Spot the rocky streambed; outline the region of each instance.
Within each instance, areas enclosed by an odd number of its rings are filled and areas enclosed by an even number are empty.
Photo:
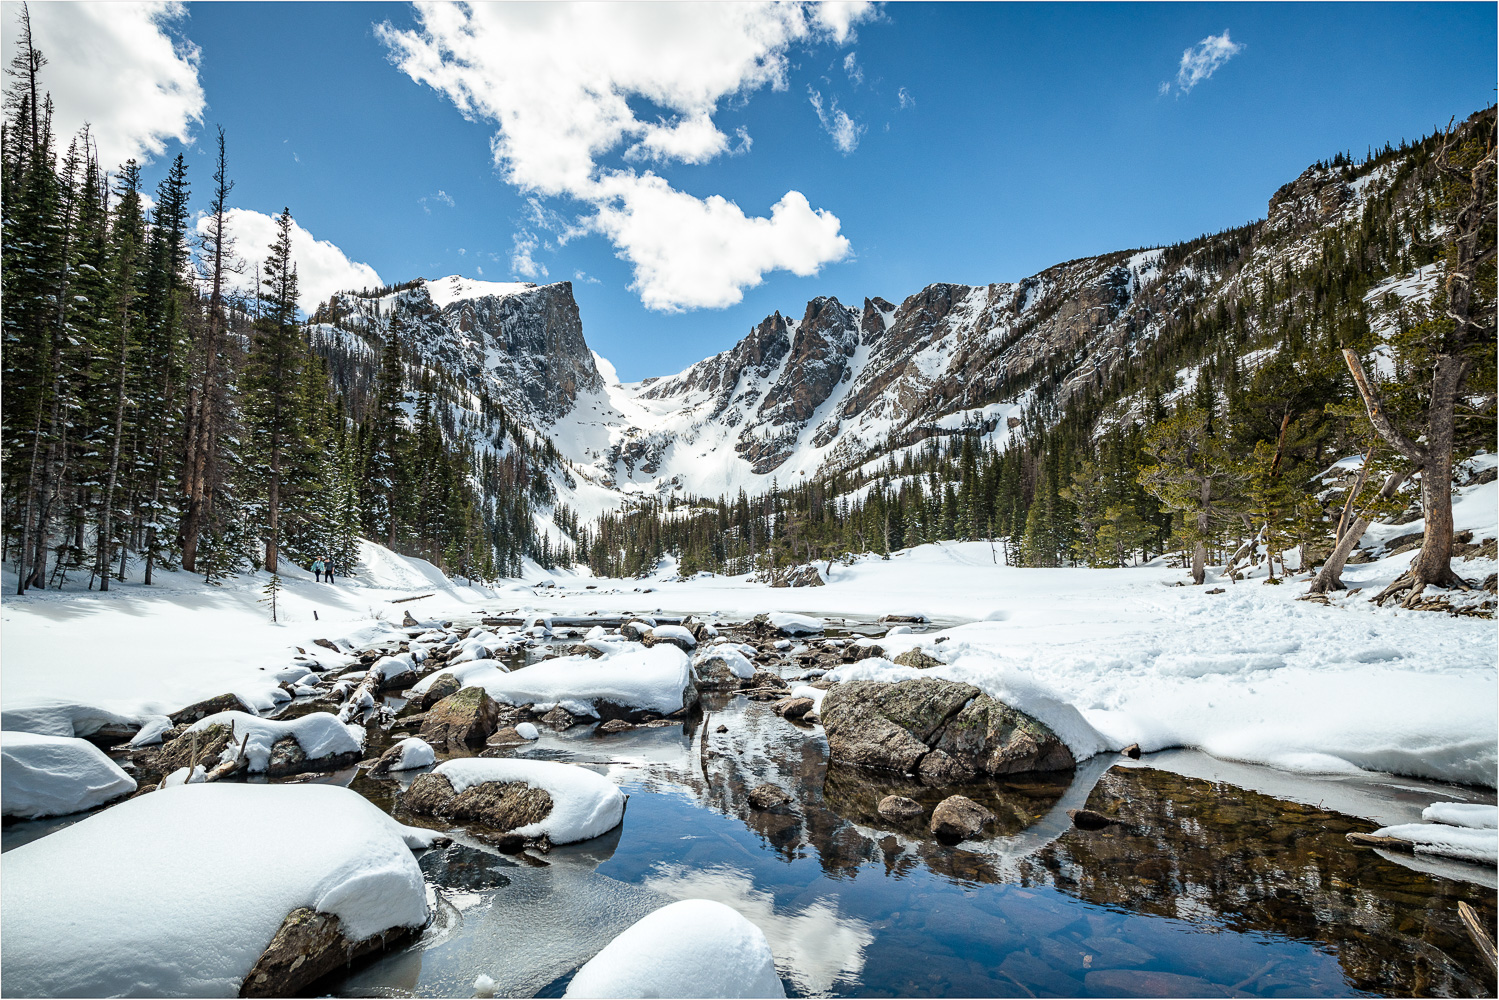
[[[309,672],[274,721],[289,726],[324,714],[365,728],[360,752],[310,752],[291,730],[260,732],[266,766],[250,766],[250,733],[219,714],[244,708],[218,700],[177,713],[160,746],[111,750],[147,790],[176,772],[247,760],[215,780],[342,783],[406,824],[433,829],[444,838],[417,857],[436,916],[424,931],[288,990],[354,995],[502,995],[561,995],[579,966],[638,918],[675,899],[711,898],[735,908],[767,933],[788,995],[1151,996],[1493,995],[1493,981],[1456,914],[1461,900],[1493,922],[1493,882],[1351,845],[1345,835],[1375,830],[1381,801],[1398,813],[1401,798],[1493,800],[1479,792],[1418,782],[1326,781],[1326,795],[1352,811],[1312,805],[1315,780],[1276,795],[1274,772],[1238,767],[1235,783],[1218,779],[1212,759],[1186,752],[1075,761],[1044,725],[951,682],[920,679],[896,685],[824,682],[826,671],[869,655],[889,623],[851,622],[811,635],[789,634],[766,618],[736,623],[627,616],[605,625],[491,615],[488,621],[408,622],[407,635],[367,649],[326,649],[345,666]],[[691,689],[672,712],[596,699],[591,705],[505,703],[459,678],[485,660],[516,674],[561,658],[614,656],[599,644],[679,645],[693,657]],[[573,844],[522,832],[544,820],[554,805],[535,782],[497,781],[459,791],[433,767],[463,760],[559,762],[588,769],[629,796],[621,823]],[[6,848],[68,820],[10,825]],[[398,766],[415,740],[432,749],[430,765]]]

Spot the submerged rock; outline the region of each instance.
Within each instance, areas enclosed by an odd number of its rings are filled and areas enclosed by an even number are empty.
[[[800,719],[807,715],[813,708],[815,703],[809,698],[787,698],[776,703],[772,708],[775,713],[789,719]]]
[[[919,774],[930,783],[961,781],[980,775],[997,775],[1036,770],[1062,770],[1076,765],[1066,745],[1045,724],[984,694],[970,684],[936,679],[920,678],[901,682],[854,681],[836,685],[825,695],[820,713],[827,734],[831,756],[837,761]]]
[[[912,799],[905,796],[892,794],[881,799],[877,807],[877,811],[881,817],[893,822],[900,822],[913,820],[923,815],[925,811],[921,804]]]
[[[749,802],[753,809],[768,810],[784,807],[790,803],[791,797],[785,790],[771,783],[762,783],[749,792]]]
[[[480,747],[498,727],[500,713],[498,705],[482,687],[470,686],[441,699],[428,710],[420,732],[421,738],[436,746],[452,743]]]
[[[996,818],[990,810],[962,795],[953,795],[941,801],[933,811],[930,824],[932,834],[943,840],[956,841],[971,838],[981,832],[985,824],[993,822]]]

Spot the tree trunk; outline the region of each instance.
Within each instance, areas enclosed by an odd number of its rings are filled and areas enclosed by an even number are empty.
[[[114,495],[117,483],[122,439],[128,352],[128,322],[122,321],[120,333],[121,347],[118,363],[119,373],[114,421],[114,431],[108,479],[104,496],[98,533],[100,592],[108,591],[112,561],[111,557],[113,509]]]
[[[1202,585],[1205,581],[1206,549],[1206,536],[1209,524],[1208,506],[1211,498],[1211,479],[1204,477],[1200,487],[1200,496],[1201,508],[1196,518],[1198,535],[1192,554],[1192,579],[1194,585]]]
[[[280,449],[278,436],[273,435],[271,454],[271,473],[268,494],[268,522],[269,536],[266,547],[266,569],[273,574],[277,571],[279,551],[279,496],[280,474]]]
[[[1438,359],[1433,380],[1433,392],[1426,446],[1428,458],[1422,471],[1422,500],[1425,517],[1423,544],[1410,572],[1423,584],[1447,588],[1470,589],[1470,585],[1451,570],[1451,559],[1453,543],[1452,482],[1454,414],[1466,365],[1462,359],[1444,355]]]
[[[1366,516],[1358,516],[1352,522],[1345,525],[1333,551],[1324,563],[1308,590],[1308,594],[1321,594],[1346,588],[1341,579],[1341,573],[1350,555],[1361,539],[1372,520]],[[1394,472],[1389,475],[1377,495],[1377,499],[1390,499],[1409,476],[1407,472]]]

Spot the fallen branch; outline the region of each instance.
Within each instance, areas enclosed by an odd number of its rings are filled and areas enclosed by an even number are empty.
[[[235,774],[240,770],[248,768],[248,760],[246,756],[246,748],[249,734],[248,730],[242,739],[238,752],[234,757],[227,761],[221,762],[204,776],[203,782],[208,783],[217,781]]]
[[[432,593],[427,593],[404,598],[390,600],[388,603],[395,604],[410,602],[435,595]]]
[[[1458,912],[1466,930],[1489,967],[1491,977],[1499,972],[1499,956],[1496,956],[1496,945],[1473,908],[1465,902],[1458,901]]]
[[[1350,844],[1394,851],[1413,855],[1416,845],[1410,841],[1396,838],[1351,832],[1344,837]]]

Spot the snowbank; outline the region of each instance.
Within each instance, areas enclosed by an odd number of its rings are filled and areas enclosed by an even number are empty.
[[[288,721],[266,720],[234,710],[208,716],[193,725],[187,732],[201,731],[215,725],[231,724],[233,738],[221,755],[221,760],[230,760],[239,753],[240,741],[248,735],[245,751],[251,773],[267,770],[272,748],[276,742],[288,736],[294,737],[308,758],[314,759],[363,750],[365,733],[363,727],[343,723],[335,716],[327,712],[314,713]]]
[[[621,998],[666,997],[784,998],[784,988],[776,973],[771,949],[763,932],[729,906],[703,898],[675,902],[648,915],[624,931],[576,973],[564,996],[574,998],[613,997]]]
[[[560,704],[572,714],[598,716],[598,702],[608,702],[639,710],[669,714],[684,708],[692,688],[688,656],[674,645],[664,644],[649,648],[625,643],[603,657],[573,656],[544,661],[508,673],[491,667],[453,671],[463,685],[480,685],[495,699],[512,705],[534,704],[539,710]],[[425,678],[416,688],[424,692],[434,678]]]
[[[1499,864],[1499,829],[1476,829],[1460,826],[1441,824],[1403,824],[1375,830],[1375,835],[1407,841],[1415,845],[1417,854],[1434,854],[1491,865]]]
[[[1432,805],[1423,810],[1422,819],[1426,821],[1476,829],[1492,829],[1499,828],[1499,806],[1463,803],[1439,802]]]
[[[138,783],[97,748],[83,739],[40,735],[24,732],[0,732],[0,806],[5,816],[29,818],[63,815],[93,808],[135,791]]]
[[[98,706],[53,699],[43,699],[4,710],[0,715],[0,729],[7,731],[19,731],[57,737],[89,736],[107,725],[138,725],[142,722],[138,715],[116,713]]]
[[[426,888],[410,848],[430,845],[433,834],[398,824],[355,792],[336,786],[215,784],[174,787],[135,798],[0,857],[0,906],[8,916],[0,964],[7,996],[75,995],[233,996],[289,912],[303,906],[337,915],[351,939],[363,939],[397,927],[420,927],[427,919]]]
[[[544,789],[553,799],[552,811],[540,822],[517,828],[513,832],[524,837],[546,836],[555,844],[566,844],[597,837],[619,825],[623,818],[626,796],[607,778],[580,765],[547,761],[512,758],[468,758],[445,761],[433,771],[445,776],[458,794],[474,785],[490,782],[524,782],[532,787]]]

